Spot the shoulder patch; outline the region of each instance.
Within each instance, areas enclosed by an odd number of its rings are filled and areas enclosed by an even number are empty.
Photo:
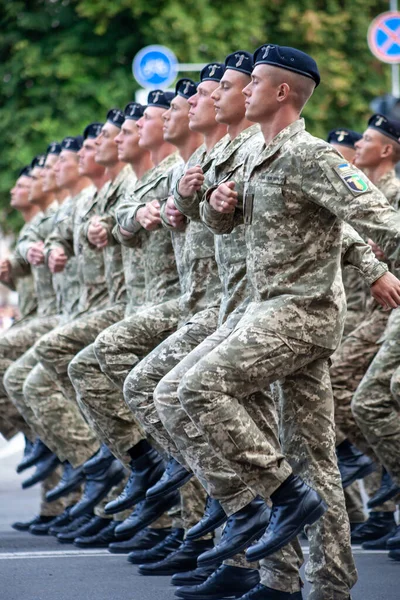
[[[369,186],[365,177],[349,163],[345,162],[334,167],[334,170],[339,177],[350,191],[355,195],[359,195],[366,192],[370,190]]]

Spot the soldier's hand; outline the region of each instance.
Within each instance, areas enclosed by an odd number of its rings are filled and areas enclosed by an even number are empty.
[[[235,182],[231,181],[232,182],[223,183],[217,187],[211,195],[210,200],[210,205],[218,212],[226,214],[233,213],[238,202],[238,193],[234,190],[235,186]]]
[[[370,239],[369,238],[368,243],[371,247],[375,255],[378,260],[386,260],[386,257],[383,251],[374,241]]]
[[[96,216],[91,219],[88,229],[88,238],[91,244],[92,244],[98,248],[102,248],[108,245],[108,234],[106,229],[100,221],[98,216]]]
[[[48,265],[51,272],[54,273],[62,272],[63,271],[68,260],[67,256],[62,248],[55,248],[50,252],[48,260]]]
[[[173,227],[178,229],[184,227],[186,221],[186,217],[175,207],[174,199],[171,195],[167,200],[165,208],[165,214],[169,222]]]
[[[371,294],[376,301],[386,310],[400,306],[400,282],[391,272],[387,272],[371,285]]]
[[[178,187],[179,194],[183,197],[189,197],[196,193],[200,189],[204,182],[204,175],[201,166],[197,165],[196,166],[189,168],[179,182]]]
[[[10,281],[11,277],[11,263],[9,259],[4,259],[0,261],[0,281],[7,282],[7,283]]]
[[[136,212],[136,219],[141,225],[145,229],[149,231],[153,231],[159,227],[161,223],[160,212],[160,205],[157,200],[153,200],[142,207]]]
[[[44,241],[39,241],[31,245],[27,253],[27,259],[30,264],[36,266],[40,265],[44,263]]]

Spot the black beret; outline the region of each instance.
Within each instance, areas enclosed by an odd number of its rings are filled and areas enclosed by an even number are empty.
[[[327,143],[335,144],[348,147],[354,149],[354,144],[362,138],[362,134],[349,129],[343,128],[335,129],[329,132],[327,139]]]
[[[31,169],[33,169],[36,167],[43,168],[45,164],[46,156],[45,154],[41,154],[43,155],[38,155],[35,157],[34,158],[31,163]]]
[[[255,51],[254,56],[254,66],[258,64],[267,64],[292,71],[307,77],[312,78],[318,87],[320,81],[320,76],[317,65],[314,59],[307,54],[294,48],[282,46],[264,44]]]
[[[148,106],[152,106],[157,107],[168,109],[170,108],[170,104],[175,95],[173,92],[164,91],[160,90],[154,90],[149,93],[148,98]]]
[[[28,176],[28,178],[31,174],[31,167],[32,166],[28,165],[24,167],[19,171],[18,178],[24,176]]]
[[[106,119],[107,121],[108,122],[114,125],[119,128],[121,128],[123,123],[125,119],[124,113],[119,109],[115,108],[108,111]]]
[[[238,71],[250,76],[253,68],[253,55],[246,51],[240,50],[228,55],[225,60],[225,69],[229,69]]]
[[[196,94],[197,90],[197,83],[192,80],[188,78],[183,78],[178,80],[175,87],[175,95],[179,95],[186,99],[187,99]]]
[[[124,115],[125,119],[135,120],[137,121],[143,116],[145,108],[142,104],[135,102],[131,102],[125,107],[124,111]]]
[[[66,150],[74,152],[78,152],[81,149],[83,141],[83,137],[79,135],[74,137],[72,136],[68,136],[62,140],[61,145],[61,150]]]
[[[95,122],[90,124],[84,129],[83,136],[83,140],[90,139],[94,139],[98,137],[101,132],[103,125],[104,124],[99,122]]]
[[[220,63],[208,63],[202,70],[200,74],[200,80],[201,82],[209,80],[219,82],[224,74],[225,66]]]
[[[51,154],[55,155],[59,155],[61,151],[61,144],[58,142],[52,142],[48,147],[46,153],[47,155]]]
[[[375,114],[368,120],[368,127],[376,130],[393,140],[400,143],[400,121],[388,118],[380,114]]]

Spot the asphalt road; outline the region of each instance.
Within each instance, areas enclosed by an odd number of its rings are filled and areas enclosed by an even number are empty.
[[[25,520],[37,512],[39,489],[22,491],[20,487],[21,476],[15,475],[15,467],[20,457],[20,445],[17,441],[7,447],[0,440],[0,600],[169,600],[176,599],[169,577],[143,577],[137,573],[136,567],[127,562],[124,556],[113,555],[104,550],[81,551],[72,546],[60,545],[53,536],[40,537],[14,531],[9,524],[18,519]],[[354,551],[359,573],[359,581],[353,591],[351,600],[400,600],[400,564],[388,559],[386,552],[366,552],[355,546]],[[308,588],[306,584],[304,595],[306,599]]]

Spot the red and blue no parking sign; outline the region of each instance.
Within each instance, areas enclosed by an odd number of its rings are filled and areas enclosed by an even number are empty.
[[[387,63],[400,63],[400,12],[395,11],[391,11],[382,14],[372,21],[368,31],[368,42],[371,52],[380,60]]]

